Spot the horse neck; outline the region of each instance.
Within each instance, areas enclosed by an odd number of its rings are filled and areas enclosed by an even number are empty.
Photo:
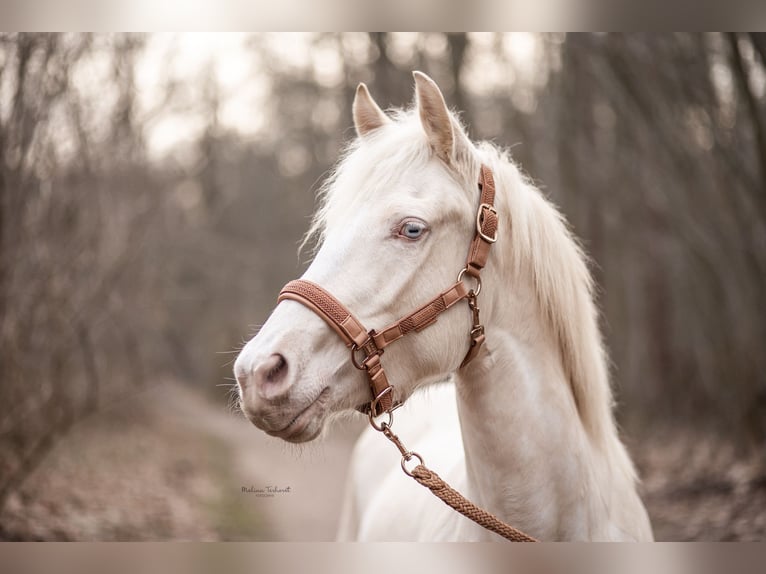
[[[580,527],[589,510],[580,494],[589,479],[588,470],[592,449],[579,421],[573,400],[567,396],[567,387],[553,351],[544,344],[530,344],[519,341],[509,333],[488,327],[485,354],[456,375],[458,409],[465,453],[469,490],[479,504],[513,525],[544,540],[573,539],[581,537]]]
[[[465,453],[469,491],[481,505],[515,526],[546,540],[611,539],[652,537],[644,509],[636,494],[632,465],[617,435],[608,403],[595,410],[603,415],[594,434],[593,423],[584,424],[569,374],[563,362],[561,344],[538,300],[533,280],[514,266],[514,271],[485,269],[485,289],[479,302],[486,329],[486,348],[480,356],[456,374],[457,400]],[[610,400],[608,389],[593,390],[605,403]],[[601,343],[594,325],[595,340],[590,342],[600,350],[594,355],[601,359]],[[592,383],[607,385],[606,379]]]

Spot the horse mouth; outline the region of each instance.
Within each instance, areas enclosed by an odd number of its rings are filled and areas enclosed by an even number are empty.
[[[305,442],[314,438],[321,429],[321,425],[309,436],[303,437],[304,432],[311,424],[315,417],[316,412],[321,409],[324,403],[324,399],[328,394],[331,388],[325,387],[316,398],[305,408],[296,415],[286,426],[279,430],[275,431],[265,431],[270,435],[291,442]]]

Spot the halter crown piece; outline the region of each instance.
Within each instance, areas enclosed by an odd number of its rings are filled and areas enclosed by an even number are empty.
[[[373,399],[366,408],[371,414],[376,415],[391,411],[398,406],[393,399],[393,389],[388,380],[381,362],[381,356],[388,345],[412,332],[418,332],[434,324],[438,316],[462,300],[467,300],[472,313],[473,322],[470,334],[470,347],[460,367],[463,367],[476,357],[485,339],[484,328],[479,319],[477,297],[481,289],[480,272],[486,265],[491,245],[497,240],[498,214],[494,206],[495,186],[492,171],[487,165],[481,165],[478,185],[480,193],[480,204],[477,210],[475,235],[470,245],[465,267],[460,271],[454,284],[421,307],[380,331],[366,329],[347,307],[319,285],[305,280],[294,280],[285,285],[279,294],[278,302],[288,299],[301,303],[319,315],[341,338],[351,350],[351,360],[356,368],[366,371]],[[475,279],[475,288],[468,289],[463,279],[466,274]]]

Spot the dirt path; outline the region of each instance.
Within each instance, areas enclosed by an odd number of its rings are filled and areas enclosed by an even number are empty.
[[[228,412],[224,409],[212,412],[209,403],[190,393],[180,393],[173,416],[179,419],[179,423],[188,418],[198,422],[198,428],[229,447],[232,464],[229,473],[230,482],[237,486],[236,495],[241,511],[263,517],[266,539],[285,541],[334,541],[339,516],[346,472],[351,447],[362,424],[335,425],[321,442],[298,446],[265,435],[242,417]],[[243,493],[242,486],[249,490]]]
[[[33,473],[0,513],[0,539],[31,540],[330,540],[335,536],[347,460],[355,432],[346,426],[333,429],[323,443],[297,448],[263,434],[242,418],[180,384],[164,383],[125,401],[108,406],[75,427]],[[242,493],[242,486],[257,489],[276,487],[290,491],[278,493]]]

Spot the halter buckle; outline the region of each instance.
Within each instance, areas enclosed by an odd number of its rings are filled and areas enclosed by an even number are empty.
[[[485,220],[486,215],[485,210],[493,213],[497,218],[497,211],[495,207],[487,203],[481,203],[478,209],[476,219],[476,226],[478,235],[486,242],[491,244],[497,242],[497,228],[495,231],[494,236],[491,237],[483,232],[482,225]]]

